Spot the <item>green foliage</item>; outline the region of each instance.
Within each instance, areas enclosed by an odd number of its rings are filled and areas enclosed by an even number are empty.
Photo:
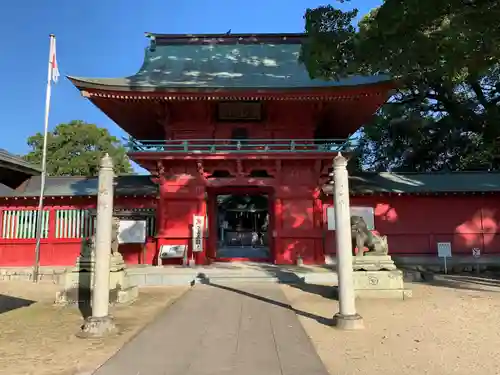
[[[491,151],[483,141],[483,137],[475,133],[465,131],[454,124],[450,116],[438,115],[425,109],[424,105],[417,107],[411,104],[405,104],[395,101],[386,105],[371,124],[365,127],[362,142],[362,150],[357,150],[362,165],[367,169],[377,171],[393,170],[398,171],[419,171],[423,172],[445,170],[482,170],[492,168]]]
[[[116,174],[132,174],[132,168],[124,147],[116,137],[110,135],[107,129],[97,127],[95,124],[90,124],[77,120],[66,124],[59,124],[53,131],[48,133],[47,143],[47,172],[49,176],[97,176],[100,160],[105,153],[109,154],[113,160]],[[42,165],[43,134],[38,133],[33,136],[29,137],[27,141],[32,150],[24,157],[30,163]]]
[[[421,171],[439,170],[445,168],[453,170],[474,169],[500,169],[500,108],[500,84],[499,80],[500,32],[498,21],[500,14],[500,2],[473,0],[386,0],[381,7],[373,10],[359,21],[358,30],[351,26],[358,11],[343,12],[330,5],[307,10],[305,15],[306,31],[310,37],[302,50],[301,59],[306,65],[312,77],[335,79],[352,74],[388,73],[398,82],[398,89],[391,102],[382,109],[372,124],[365,126],[360,154],[364,166],[370,169],[395,169]]]

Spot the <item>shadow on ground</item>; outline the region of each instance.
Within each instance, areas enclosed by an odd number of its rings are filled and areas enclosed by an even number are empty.
[[[93,293],[91,285],[93,284],[93,273],[88,271],[80,271],[78,274],[78,282],[74,284],[71,288],[64,290],[65,298],[65,304],[77,306],[83,319],[85,320],[92,315],[92,295]],[[118,300],[118,295],[120,288],[119,286],[109,290],[109,303],[112,304]]]
[[[288,269],[281,267],[279,267],[264,264],[256,266],[270,275],[270,276],[278,279],[279,283],[286,284],[292,287],[307,293],[315,294],[327,299],[338,300],[338,288],[335,286],[310,283],[305,282],[304,278],[298,276],[291,270],[295,270],[299,269],[301,273],[311,273],[315,271],[305,267],[297,267]]]
[[[17,309],[30,306],[31,305],[37,301],[35,301],[6,295],[2,294],[0,294],[0,314],[8,312]]]
[[[85,320],[92,315],[91,300],[91,289],[87,286],[92,285],[91,274],[90,272],[79,272],[79,282],[78,287],[75,291],[74,301],[76,302],[83,319]]]
[[[315,294],[324,298],[333,300],[338,301],[338,288],[335,286],[317,284],[309,283],[302,282],[302,283],[293,284],[289,284],[289,286],[300,290],[307,293]]]
[[[500,293],[500,280],[499,275],[479,275],[475,276],[471,275],[449,275],[426,273],[423,276],[424,282],[430,285],[447,288],[475,291],[487,291],[495,293]]]
[[[290,304],[277,301],[252,293],[248,292],[242,290],[237,288],[219,284],[211,282],[204,274],[199,274],[198,276],[200,283],[206,285],[217,288],[232,292],[267,303],[292,311],[296,314],[310,319],[316,320],[317,322],[326,326],[331,326],[335,324],[332,318],[327,318],[313,314],[300,310],[293,308]],[[291,286],[295,285],[289,284]]]

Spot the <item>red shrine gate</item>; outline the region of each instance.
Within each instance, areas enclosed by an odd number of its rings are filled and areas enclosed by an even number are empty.
[[[291,152],[289,156],[285,150],[290,145],[276,146],[277,142],[267,140],[269,148],[283,146],[283,150],[258,158],[251,154],[224,155],[224,159],[210,155],[197,154],[195,160],[186,160],[183,154],[180,160],[174,155],[164,155],[165,159],[157,162],[158,168],[156,180],[159,184],[160,194],[157,206],[157,234],[158,246],[181,244],[188,244],[191,236],[190,220],[193,215],[206,216],[208,223],[208,235],[204,244],[205,251],[195,255],[197,264],[215,260],[254,260],[281,263],[293,263],[299,254],[307,263],[320,263],[324,262],[323,237],[323,218],[320,186],[328,174],[328,169],[331,164],[333,151],[317,151],[317,146],[298,141],[296,147],[303,147],[302,152]],[[265,194],[268,198],[269,225],[268,230],[269,257],[263,258],[234,257],[227,259],[217,256],[217,236],[219,225],[217,218],[217,197],[224,194],[241,195],[254,195]],[[131,154],[134,159],[140,162],[148,158],[158,158],[158,153],[136,152]],[[241,147],[263,148],[267,145],[247,145]]]
[[[339,151],[349,152],[351,146],[348,139],[384,103],[393,84],[386,76],[352,77],[338,81],[312,80],[297,59],[305,36],[301,34],[287,34],[235,35],[150,35],[151,42],[141,69],[135,76],[119,79],[97,79],[69,77],[82,93],[133,137],[130,141],[130,157],[153,174],[159,187],[156,223],[157,247],[179,245],[188,247],[189,254],[199,265],[215,260],[251,259],[285,264],[294,263],[299,256],[307,263],[323,263],[325,253],[321,186],[327,180],[333,158]],[[234,238],[220,240],[223,225],[232,225],[242,249],[248,227],[253,226],[252,238],[266,244],[266,254],[257,256],[221,255],[222,248]],[[202,251],[192,254],[192,228],[194,215],[206,217],[208,224]],[[257,208],[245,208],[247,217],[242,217],[243,209],[236,204],[228,208],[218,201],[224,194],[267,203]]]

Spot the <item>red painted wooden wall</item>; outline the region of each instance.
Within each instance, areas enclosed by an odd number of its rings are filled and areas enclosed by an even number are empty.
[[[500,255],[500,195],[444,195],[442,196],[385,196],[355,197],[351,198],[351,206],[362,206],[375,207],[375,229],[383,235],[387,235],[390,253],[394,255],[407,256],[437,255],[436,242],[451,242],[453,255],[471,255],[472,248],[479,248],[483,254]],[[328,253],[335,253],[334,232],[328,232],[326,247]]]
[[[375,229],[382,234],[388,236],[390,250],[393,255],[408,256],[436,256],[436,242],[451,242],[454,255],[470,255],[473,248],[480,248],[484,255],[500,255],[500,195],[457,195],[455,196],[376,196],[351,198],[351,205],[375,207]],[[323,253],[335,253],[334,232],[326,231],[326,224],[321,217],[328,205],[313,199],[302,199],[282,193],[280,197],[275,199],[276,222],[273,227],[276,232],[275,250],[277,263],[286,264],[294,263],[299,253],[306,263],[322,263]],[[41,264],[47,266],[72,266],[81,249],[81,239],[57,239],[52,235],[42,241],[41,252]],[[169,204],[171,218],[164,237],[179,243],[190,243],[190,235],[185,224],[186,217],[195,213],[203,213],[206,207],[180,200]],[[0,239],[0,266],[29,266],[33,265],[35,241],[31,239],[27,240],[16,240]],[[127,264],[139,264],[142,260],[142,245],[128,244],[119,246]],[[145,263],[151,264],[156,262],[157,243],[155,238],[151,237],[147,240]],[[121,200],[120,207],[137,207],[152,206],[154,200],[149,199],[141,201],[137,199]],[[51,207],[78,208],[92,206],[94,202],[80,200],[77,205],[62,201]],[[19,200],[16,206],[11,205],[0,208],[22,207]],[[204,254],[198,254],[199,262],[203,263]],[[189,210],[184,215],[179,215],[184,208]],[[31,202],[31,207],[36,207],[36,202]]]
[[[170,108],[170,115],[166,129],[166,139],[188,140],[193,139],[231,139],[232,130],[236,127],[247,128],[249,139],[259,138],[264,139],[286,139],[295,138],[310,139],[314,138],[314,128],[316,120],[314,115],[318,110],[314,107],[314,102],[281,102],[265,103],[263,109],[264,114],[263,119],[257,123],[231,122],[217,122],[213,115],[213,103],[201,101],[188,101],[184,102],[178,102]]]
[[[55,212],[59,209],[65,210],[78,209],[92,209],[96,207],[96,197],[67,197],[65,198],[47,198],[45,209],[49,211],[49,230],[48,238],[41,240],[40,255],[40,266],[71,266],[75,264],[76,259],[82,248],[82,239],[74,238],[55,238]],[[35,257],[35,239],[8,239],[0,238],[0,266],[15,266],[24,267],[33,265]],[[116,208],[155,208],[156,199],[151,197],[132,197],[128,198],[118,197],[115,202]],[[35,199],[15,199],[9,198],[0,204],[0,222],[4,210],[36,209],[37,203]],[[120,246],[119,250],[123,255],[128,264],[139,264],[142,259],[142,245],[134,244],[125,244]],[[148,237],[146,245],[145,262],[151,264],[156,252],[156,240],[152,237]]]

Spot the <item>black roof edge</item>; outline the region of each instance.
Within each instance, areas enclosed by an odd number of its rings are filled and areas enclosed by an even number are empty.
[[[367,171],[352,173],[349,174],[349,176],[377,175],[391,174],[394,175],[400,175],[404,176],[409,175],[431,175],[436,176],[457,174],[498,174],[500,177],[500,171],[494,170],[473,170],[455,171],[451,170],[451,171],[442,172],[438,171],[420,172],[413,172],[409,171],[401,172],[383,171],[379,172]]]
[[[191,44],[217,43],[236,44],[250,44],[262,42],[289,43],[297,44],[304,40],[308,35],[304,33],[239,33],[233,34],[229,32],[228,33],[196,34],[165,34],[146,32],[145,36],[150,39],[151,44],[149,49],[154,49],[155,45]]]
[[[41,174],[41,170],[36,167],[30,167],[23,165],[18,164],[9,162],[0,161],[0,167],[11,170],[11,171],[24,174],[28,176],[37,176]]]
[[[0,163],[7,164],[10,166],[15,166],[23,172],[27,174],[34,174],[41,173],[41,167],[30,163],[24,160],[23,158],[13,154],[3,149],[0,149]]]
[[[121,85],[107,85],[102,83],[85,81],[86,77],[65,76],[79,91],[85,91],[85,89],[96,90],[101,90],[123,92],[138,92],[147,94],[152,93],[158,96],[166,96],[170,94],[194,94],[192,95],[218,93],[222,94],[239,95],[248,96],[248,92],[254,92],[257,90],[246,87],[158,87],[125,86]],[[258,88],[256,95],[263,94],[261,95],[285,92],[292,94],[306,90],[314,90],[313,93],[318,95],[323,94],[328,95],[335,91],[344,90],[350,88],[358,87],[360,85],[342,85],[344,86],[320,87],[310,87],[278,88],[273,87],[263,88]],[[393,80],[389,78],[375,82],[361,84],[364,87],[387,85],[391,84]],[[104,100],[108,99],[115,100],[110,98],[102,97],[97,97],[97,99]],[[102,78],[103,81],[109,78]],[[94,99],[91,96],[90,100]]]
[[[304,37],[308,35],[305,33],[215,33],[183,34],[169,34],[149,32],[145,32],[146,37],[153,37],[157,39],[181,39],[202,38],[227,37],[231,38],[250,37],[268,38],[285,37],[297,37],[295,38]]]

